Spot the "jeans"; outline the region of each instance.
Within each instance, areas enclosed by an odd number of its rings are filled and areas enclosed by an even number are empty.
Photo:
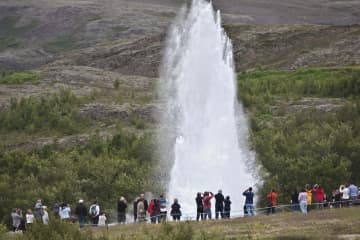
[[[204,207],[204,218],[206,221],[207,217],[210,219],[212,218],[211,213],[211,209],[209,208],[210,209],[205,209]]]
[[[302,201],[301,203],[300,201],[300,208],[302,213],[307,214],[307,202],[306,201]]]
[[[248,216],[254,216],[254,209],[253,204],[245,204]]]
[[[86,217],[82,215],[79,215],[78,217],[80,228],[84,227],[84,226],[86,223]]]

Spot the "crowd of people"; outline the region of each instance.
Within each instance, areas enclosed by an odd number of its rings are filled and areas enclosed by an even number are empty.
[[[354,204],[360,204],[360,199],[359,188],[353,184],[341,185],[339,189],[333,190],[331,196],[327,196],[323,188],[318,183],[311,187],[307,183],[304,188],[299,191],[295,190],[291,196],[290,206],[293,211],[300,211],[306,215],[315,205],[318,208],[332,207],[333,208],[348,207]],[[180,205],[178,199],[174,199],[171,205],[162,193],[158,198],[152,198],[149,203],[142,192],[133,202],[133,217],[134,222],[144,222],[148,220],[153,224],[167,221],[168,209],[173,221],[180,221],[182,214]],[[99,204],[95,200],[88,208],[85,204],[83,199],[80,199],[73,213],[69,204],[65,203],[60,204],[55,203],[53,207],[53,216],[63,221],[78,221],[81,229],[84,225],[98,226],[106,226],[108,218],[105,212],[101,210]],[[197,211],[196,216],[196,221],[203,220],[212,219],[212,207],[211,202],[214,197],[215,201],[215,219],[224,218],[222,219],[230,218],[231,204],[230,196],[224,196],[222,190],[218,190],[217,195],[210,191],[198,192],[195,197],[195,202]],[[25,216],[20,208],[14,208],[11,214],[13,231],[19,230],[23,231],[36,221],[45,224],[49,224],[50,220],[47,206],[43,205],[42,200],[38,199],[33,209],[27,209]],[[242,193],[245,198],[245,204],[243,210],[245,216],[255,216],[254,201],[254,193],[251,186]],[[125,225],[128,212],[128,203],[124,197],[120,197],[117,203],[117,222]],[[267,202],[265,212],[269,215],[275,213],[278,206],[278,194],[274,188],[266,196]]]

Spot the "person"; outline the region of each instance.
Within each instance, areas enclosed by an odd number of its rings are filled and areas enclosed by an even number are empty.
[[[315,195],[315,202],[316,200],[317,207],[322,209],[324,206],[324,190],[319,184],[315,184],[313,187],[313,192]]]
[[[246,209],[248,217],[249,216],[254,216],[254,211],[253,202],[254,194],[252,190],[252,187],[250,187],[243,192],[243,196],[245,196],[246,197],[245,202]]]
[[[343,185],[341,185],[339,189],[340,193],[342,194],[341,201],[341,205],[342,207],[349,206],[350,197],[349,194],[349,188],[347,186]]]
[[[295,189],[291,196],[291,202],[290,200],[291,206],[292,211],[298,211],[300,210],[299,206],[299,202],[298,198],[299,194],[297,190]]]
[[[53,214],[55,218],[59,218],[60,217],[59,212],[60,206],[58,202],[55,202],[54,206],[53,207]]]
[[[100,207],[97,202],[98,201],[94,201],[92,205],[91,205],[89,209],[89,213],[91,220],[91,222],[93,226],[97,226],[99,222],[100,208]]]
[[[137,220],[137,206],[139,199],[139,197],[136,197],[133,202],[133,210],[134,222],[138,221]]]
[[[358,193],[359,191],[357,186],[352,183],[351,183],[348,188],[349,188],[350,201],[351,207],[353,203],[353,202],[357,200],[358,198]]]
[[[160,221],[160,207],[159,200],[155,198],[151,200],[148,207],[148,212],[150,216],[151,223],[155,224],[159,218]]]
[[[170,214],[173,218],[174,221],[180,221],[181,215],[181,209],[180,211],[181,207],[179,203],[178,204],[178,200],[179,199],[175,198],[173,204],[171,206],[171,210]]]
[[[103,212],[100,214],[99,215],[98,226],[106,226],[107,222],[107,218],[105,213]]]
[[[224,218],[230,218],[231,205],[232,203],[230,199],[230,196],[226,196],[225,200],[224,201]]]
[[[204,218],[206,221],[207,217],[212,220],[211,209],[211,200],[214,196],[215,195],[211,192],[204,192],[203,201],[203,210]]]
[[[304,189],[303,188],[299,194],[298,199],[300,205],[300,209],[303,214],[307,214],[307,211],[308,195],[307,191]]]
[[[11,214],[12,224],[12,228],[13,232],[17,232],[16,231],[22,230],[21,227],[21,222],[23,217],[22,212],[20,208],[14,208]]]
[[[42,221],[44,225],[48,225],[50,221],[49,218],[49,216],[47,210],[47,206],[42,206],[43,210],[42,211]]]
[[[312,203],[312,189],[311,189],[309,184],[307,184],[306,183],[305,188],[307,195],[307,211],[308,213],[311,209]]]
[[[277,194],[275,190],[273,188],[270,193],[269,192],[267,196],[268,206],[267,211],[267,215],[271,214],[269,213],[273,214],[275,213],[275,209],[277,205]]]
[[[84,204],[84,200],[82,199],[80,199],[75,209],[75,215],[77,215],[80,227],[81,228],[85,226],[86,222],[87,212],[87,208]]]
[[[26,221],[26,225],[28,226],[33,224],[34,223],[34,219],[35,219],[34,215],[31,209],[28,209],[26,215],[25,214]]]
[[[145,198],[145,194],[144,193],[140,194],[139,202],[141,200],[143,203],[145,212],[143,213],[145,214],[144,218],[146,219],[146,213],[148,210],[148,203],[146,199]]]
[[[223,215],[224,209],[224,197],[222,193],[222,189],[218,190],[218,192],[215,196],[215,218],[218,219],[219,217],[219,213],[222,219],[225,216]]]
[[[167,217],[167,208],[168,202],[164,196],[165,195],[161,194],[159,200],[160,209],[160,213],[159,214],[160,216],[159,223],[160,221],[165,222]]]
[[[335,191],[334,189],[332,196],[333,194],[333,204],[335,208],[339,208],[341,205],[341,194],[339,190],[340,189],[336,189]]]
[[[125,224],[126,220],[126,215],[127,203],[126,199],[122,196],[118,202],[117,207],[118,218],[118,222],[121,223]]]
[[[37,221],[41,221],[42,219],[42,200],[40,199],[38,199],[35,205],[34,210],[34,217],[35,217]]]
[[[195,200],[196,201],[197,211],[196,221],[199,221],[199,219],[203,220],[203,198],[200,192],[198,192]]]
[[[137,203],[137,217],[139,222],[143,222],[146,221],[146,213],[144,201],[145,200],[144,198],[140,198],[138,202]]]
[[[71,216],[71,209],[69,204],[63,203],[59,210],[60,218],[61,220],[65,221],[69,221]]]

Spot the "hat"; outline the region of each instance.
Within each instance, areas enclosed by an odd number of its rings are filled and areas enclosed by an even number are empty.
[[[80,198],[79,203],[83,203],[84,201],[85,200],[81,199]]]

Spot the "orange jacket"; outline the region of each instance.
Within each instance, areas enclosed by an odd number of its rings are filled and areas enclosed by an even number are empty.
[[[271,203],[272,206],[276,206],[277,204],[277,193],[275,192],[271,192],[267,195],[267,199],[269,203]]]

